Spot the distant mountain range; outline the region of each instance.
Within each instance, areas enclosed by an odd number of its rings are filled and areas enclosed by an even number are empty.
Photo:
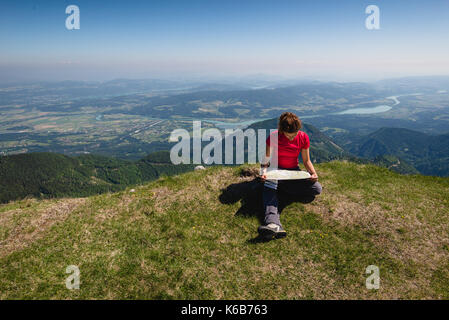
[[[417,131],[401,128],[380,128],[380,129],[368,135],[354,140],[352,144],[348,145],[348,151],[358,156],[372,159],[378,156],[387,155],[394,155],[408,162],[421,173],[427,175],[432,175],[445,176],[449,175],[449,134],[437,135],[430,135]]]

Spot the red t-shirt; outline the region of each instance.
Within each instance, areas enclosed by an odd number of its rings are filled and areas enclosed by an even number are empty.
[[[291,142],[283,133],[279,134],[277,129],[269,135],[266,141],[267,146],[270,146],[271,137],[274,135],[278,135],[278,167],[281,168],[289,169],[298,167],[298,159],[301,149],[307,149],[310,147],[310,143],[308,135],[305,132],[299,131],[295,138]],[[272,156],[276,156],[276,150],[275,146],[271,146],[275,148]]]

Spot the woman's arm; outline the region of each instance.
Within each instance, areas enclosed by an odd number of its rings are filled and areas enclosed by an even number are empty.
[[[301,150],[301,154],[303,161],[303,163],[307,171],[311,174],[311,178],[310,179],[315,182],[316,181],[318,180],[318,176],[310,159],[309,148],[305,149],[303,149]]]
[[[266,173],[270,158],[271,153],[271,149],[269,145],[266,145],[266,155],[264,161],[262,161],[261,165],[262,169],[261,176],[262,179],[266,179]]]

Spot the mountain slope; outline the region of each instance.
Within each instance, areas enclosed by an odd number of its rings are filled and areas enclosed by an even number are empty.
[[[27,196],[42,197],[85,196],[108,191],[117,191],[131,185],[153,180],[164,174],[176,174],[190,170],[194,167],[189,165],[174,166],[167,161],[168,153],[160,152],[148,156],[138,161],[127,161],[108,157],[92,155],[85,155],[77,157],[71,157],[54,153],[32,153],[0,157],[0,203],[23,198]]]
[[[284,209],[281,220],[288,233],[287,238],[269,242],[259,242],[256,237],[261,202],[260,195],[261,185],[251,177],[243,177],[238,173],[242,168],[216,167],[161,179],[135,188],[135,193],[128,190],[85,198],[38,200],[28,199],[0,206],[0,299],[40,299],[44,298],[81,299],[186,299],[374,299],[449,298],[449,240],[447,231],[449,226],[449,178],[400,175],[374,165],[358,165],[347,161],[316,164],[324,192],[310,204],[292,203]],[[379,290],[368,290],[365,286],[368,265],[378,265],[381,277]],[[64,272],[69,264],[80,268],[80,290],[68,290],[65,286],[68,275]]]
[[[361,157],[373,158],[382,155],[394,155],[408,162],[416,168],[422,174],[446,176],[449,175],[449,134],[433,136],[420,132],[402,128],[382,128],[362,138],[361,138],[350,146],[349,151]]]
[[[398,173],[405,174],[419,174],[418,170],[414,168],[414,167],[404,160],[392,155],[379,155],[381,156],[377,156],[373,159],[373,163],[379,166],[387,168]]]

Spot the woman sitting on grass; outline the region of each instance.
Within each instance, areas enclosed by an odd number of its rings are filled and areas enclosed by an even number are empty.
[[[310,143],[308,135],[304,132],[300,131],[301,126],[301,122],[297,116],[290,112],[284,112],[279,119],[278,130],[270,134],[266,141],[266,161],[260,165],[263,167],[262,178],[265,182],[263,192],[263,201],[265,213],[264,220],[264,224],[258,228],[259,235],[265,239],[281,238],[286,236],[286,232],[282,227],[280,220],[280,216],[278,200],[278,196],[289,196],[296,200],[306,199],[309,202],[313,200],[315,196],[321,193],[322,188],[318,181],[318,176],[310,159],[309,149]],[[269,160],[271,155],[277,156],[277,160],[279,169],[296,170],[300,170],[298,161],[299,153],[301,155],[304,166],[311,176],[309,179],[295,180],[266,180],[266,170],[270,165]]]

